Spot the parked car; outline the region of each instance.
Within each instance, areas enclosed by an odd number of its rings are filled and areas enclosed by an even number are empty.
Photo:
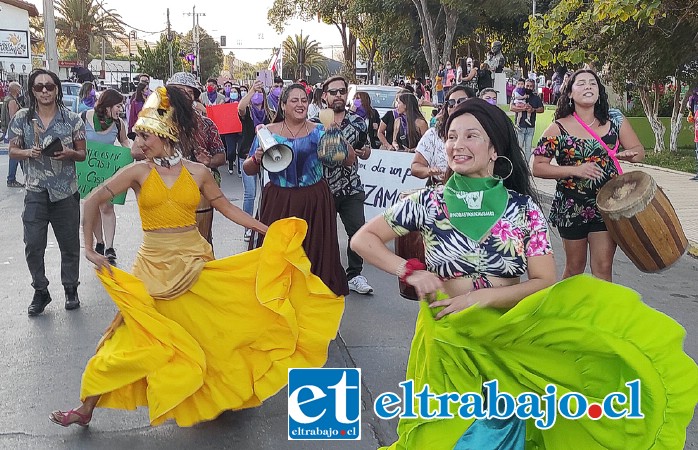
[[[349,86],[347,106],[351,105],[355,96],[356,92],[364,92],[368,93],[371,99],[372,107],[377,110],[381,117],[387,112],[394,108],[394,104],[397,94],[401,89],[400,87],[376,85],[352,85]]]
[[[63,95],[63,104],[71,111],[77,113],[78,111],[79,97],[78,97],[81,86],[81,83],[67,82],[61,82],[62,89]]]

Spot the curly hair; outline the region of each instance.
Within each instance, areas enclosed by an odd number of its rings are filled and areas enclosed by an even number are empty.
[[[450,128],[454,119],[465,114],[472,114],[482,126],[495,150],[496,154],[505,158],[496,158],[492,175],[502,177],[506,188],[531,197],[534,201],[538,201],[532,185],[530,170],[519,145],[512,121],[502,109],[478,98],[474,98],[460,104],[451,113],[446,123],[446,131]],[[446,174],[446,180],[452,175],[453,171],[449,168]]]
[[[608,95],[605,88],[597,74],[593,70],[587,69],[579,69],[569,76],[567,82],[560,88],[560,95],[554,117],[557,120],[572,115],[575,111],[575,106],[571,96],[572,87],[578,75],[585,73],[592,74],[596,80],[599,91],[599,96],[594,108],[594,117],[598,120],[600,125],[604,125],[609,119],[609,108]]]

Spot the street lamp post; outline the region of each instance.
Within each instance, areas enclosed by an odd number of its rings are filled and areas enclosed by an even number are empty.
[[[532,50],[530,58],[530,72],[533,72],[534,62],[534,53]],[[535,19],[536,11],[536,0],[532,0],[532,15]]]
[[[137,31],[133,30],[129,32],[128,37],[128,41],[129,49],[128,47],[129,67],[129,78],[127,86],[128,86],[128,92],[131,92],[132,74],[132,57],[133,55],[131,51],[131,41],[132,35],[134,40],[137,38],[136,32]]]

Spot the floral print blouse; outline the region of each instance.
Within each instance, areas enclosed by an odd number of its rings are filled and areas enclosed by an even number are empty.
[[[618,172],[607,152],[595,138],[584,139],[569,135],[561,126],[561,136],[542,137],[533,154],[550,158],[555,158],[558,165],[563,166],[577,166],[587,162],[595,162],[603,171],[603,177],[598,180],[590,180],[574,177],[566,178],[558,180],[549,218],[552,226],[568,228],[588,223],[603,223],[596,201],[596,197],[601,187],[611,179],[618,176]],[[602,138],[611,149],[615,146],[615,142],[619,137],[619,132],[623,119],[621,112],[616,109],[610,109],[609,113],[611,126],[609,132]]]
[[[547,222],[541,210],[530,197],[508,190],[509,198],[507,206],[502,216],[480,241],[475,241],[452,226],[443,196],[444,186],[435,186],[420,190],[403,199],[384,212],[383,216],[388,224],[400,237],[412,231],[417,231],[422,234],[425,250],[425,261],[427,269],[443,279],[470,277],[476,279],[490,276],[508,278],[521,277],[527,270],[527,257],[551,254],[552,250],[549,238]]]

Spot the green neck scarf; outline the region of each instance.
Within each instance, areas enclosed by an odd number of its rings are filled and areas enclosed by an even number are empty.
[[[104,121],[104,126],[102,123],[99,119],[96,113],[93,113],[93,127],[96,132],[98,132],[103,131],[107,129],[111,126],[113,122],[113,118],[105,118]]]
[[[484,237],[502,216],[506,208],[508,200],[508,193],[501,180],[490,177],[480,178],[472,178],[455,173],[450,178],[445,185],[444,194],[444,200],[448,209],[450,221],[457,230],[474,240],[479,241]]]

